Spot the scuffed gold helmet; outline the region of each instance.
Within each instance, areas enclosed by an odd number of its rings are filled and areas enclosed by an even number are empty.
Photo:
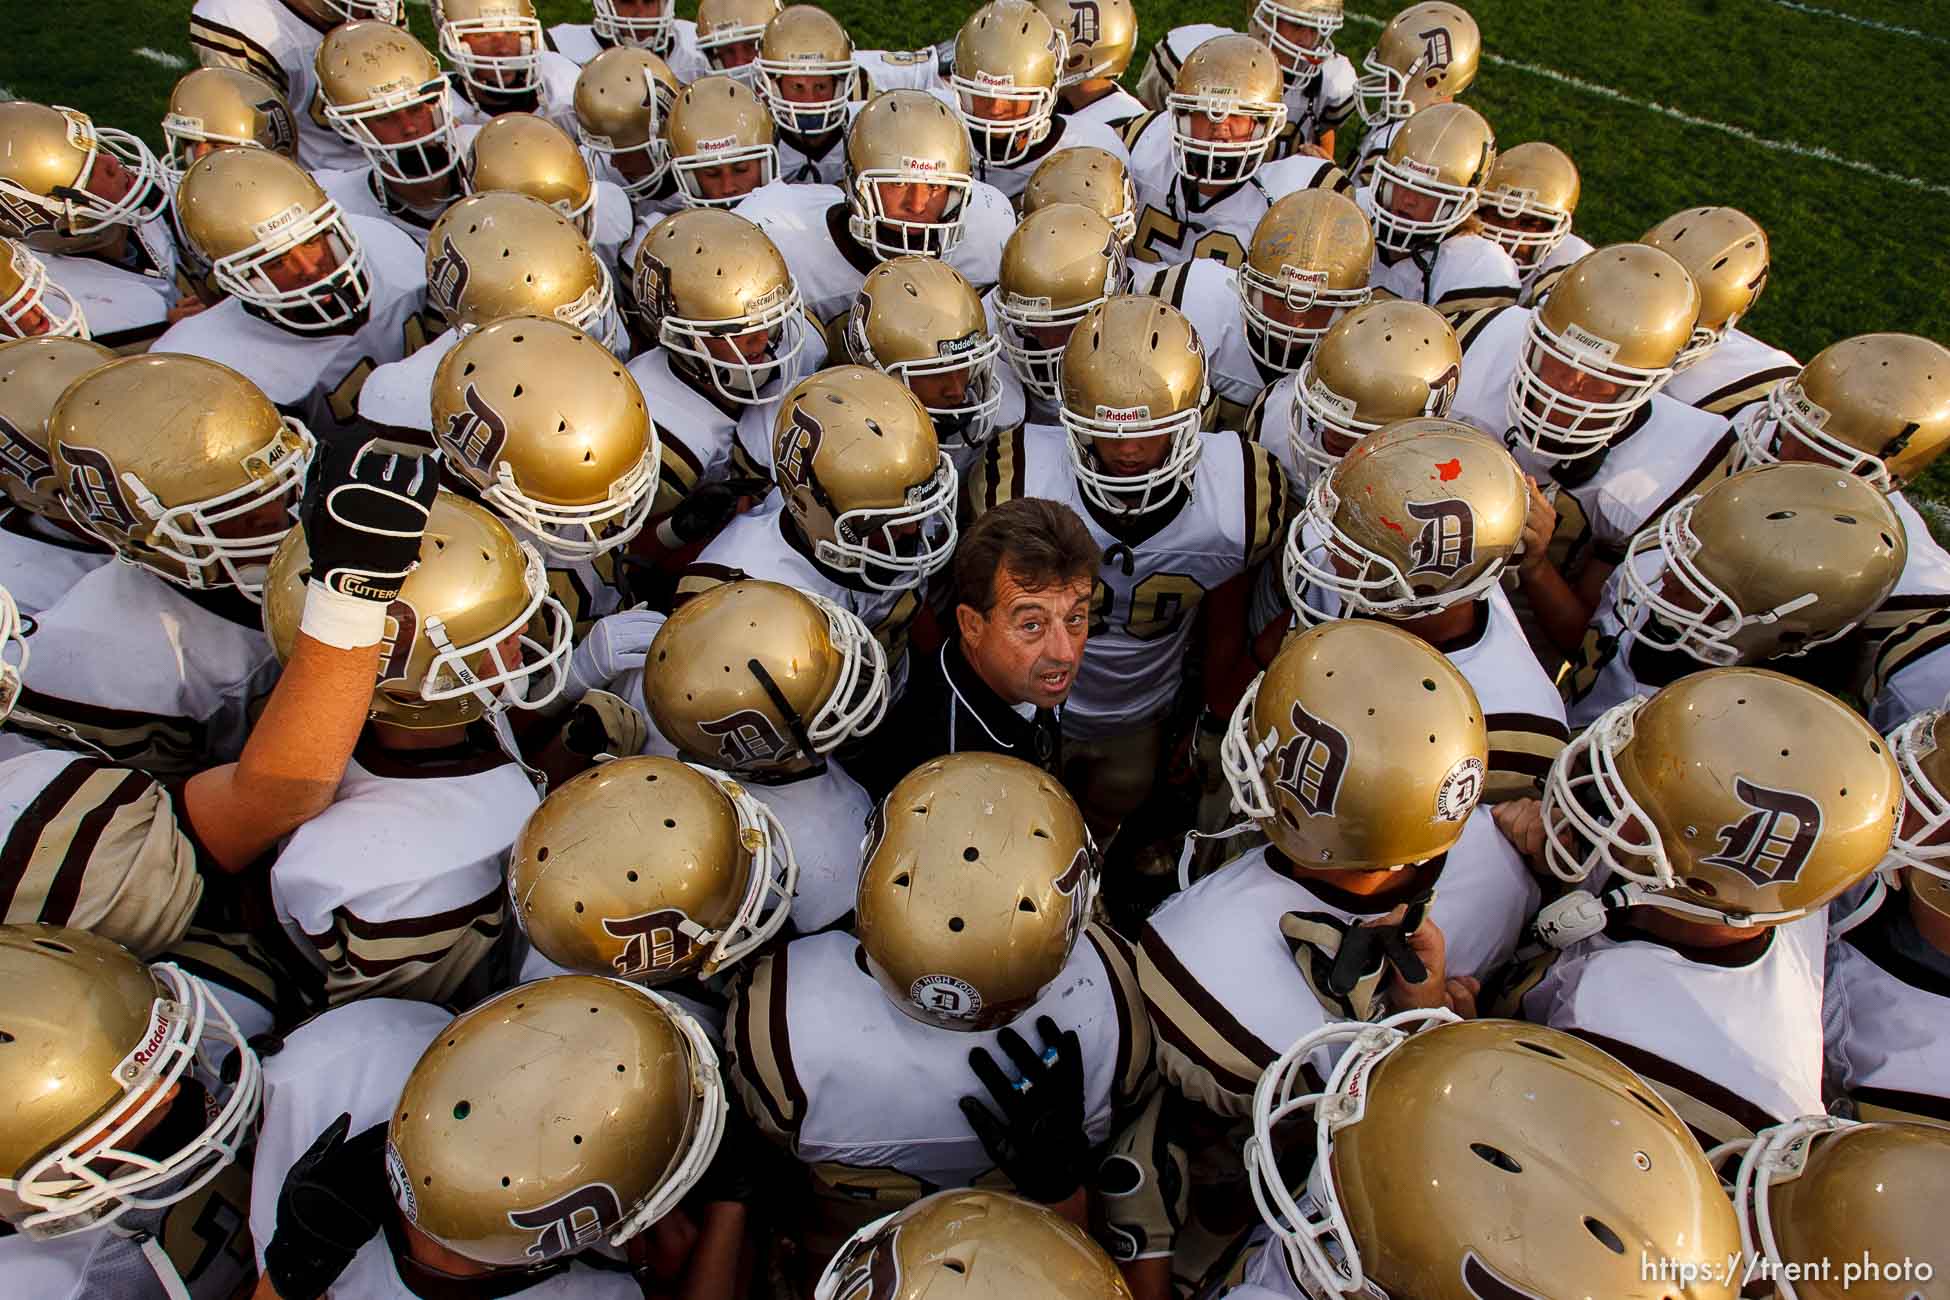
[[[1419,110],[1461,95],[1477,77],[1482,51],[1480,32],[1474,19],[1458,5],[1437,0],[1408,6],[1386,25],[1362,63],[1362,75],[1356,80],[1357,108],[1370,128],[1409,117]]]
[[[418,560],[389,609],[369,715],[372,720],[415,731],[467,724],[509,707],[533,711],[551,702],[562,689],[573,628],[565,608],[550,594],[539,555],[484,508],[444,489],[434,498]],[[302,529],[293,529],[272,561],[264,596],[263,627],[281,661],[288,661],[296,645],[310,572],[309,550]]]
[[[573,98],[577,137],[584,150],[608,161],[622,190],[633,200],[648,197],[663,180],[669,165],[668,145],[662,137],[663,126],[681,88],[664,59],[646,49],[622,45],[602,52],[585,64],[577,77]]]
[[[23,242],[0,236],[0,339],[50,336],[86,338],[90,332],[82,307],[67,291],[49,280],[45,265]]]
[[[860,89],[860,72],[854,60],[854,43],[839,21],[825,10],[809,3],[786,6],[766,25],[757,56],[753,86],[770,111],[778,130],[802,137],[818,137],[845,126],[850,103]],[[831,84],[825,97],[798,99],[788,97],[782,78],[802,79],[827,78]]]
[[[1275,1061],[1255,1089],[1246,1165],[1265,1222],[1283,1245],[1292,1274],[1311,1293],[1442,1300],[1602,1297],[1615,1300],[1731,1300],[1739,1295],[1739,1225],[1712,1167],[1682,1120],[1651,1086],[1617,1060],[1573,1035],[1539,1025],[1497,1020],[1462,1021],[1441,1010],[1404,1012],[1374,1026],[1340,1020],[1306,1036]],[[1311,1182],[1283,1171],[1279,1157],[1294,1129],[1311,1121],[1317,1162]],[[1338,1049],[1338,1063],[1323,1090],[1310,1062]],[[1305,1204],[1293,1194],[1296,1181],[1307,1183]]]
[[[493,1268],[527,1271],[605,1242],[619,1246],[666,1214],[703,1175],[722,1137],[728,1107],[714,1050],[703,1029],[682,1009],[640,985],[595,976],[564,975],[514,987],[458,1017],[434,1039],[411,1071],[389,1122],[385,1160],[394,1198],[407,1222],[451,1252]]]
[[[385,22],[352,22],[333,28],[319,44],[313,64],[326,122],[341,136],[357,146],[380,177],[395,184],[421,184],[449,176],[459,164],[461,151],[450,104],[448,83],[433,55],[409,31]],[[399,135],[402,124],[420,128],[410,137],[387,139],[373,129],[380,122],[392,123],[385,135]]]
[[[696,22],[696,44],[713,72],[725,74],[749,83],[756,70],[756,59],[766,26],[781,12],[781,0],[699,0]]]
[[[829,1262],[814,1290],[815,1300],[926,1300],[951,1295],[969,1300],[1130,1300],[1131,1292],[1115,1264],[1089,1236],[1049,1208],[992,1190],[953,1189],[933,1194],[857,1232]]]
[[[586,160],[566,132],[552,121],[529,113],[504,113],[483,126],[471,142],[460,169],[464,187],[468,192],[511,191],[529,194],[557,209],[587,236],[594,234],[596,193]]]
[[[448,208],[430,229],[426,247],[426,301],[451,327],[466,333],[509,315],[548,316],[593,335],[607,346],[614,346],[614,294],[609,274],[580,231],[552,207],[528,195],[500,191],[468,196]]]
[[[1067,55],[1058,84],[1062,88],[1093,80],[1122,78],[1136,49],[1138,26],[1132,0],[1033,0],[1056,30],[1067,37]]]
[[[1905,868],[1904,884],[1924,906],[1941,915],[1950,916],[1950,836],[1943,833],[1950,824],[1950,716],[1941,709],[1929,709],[1913,715],[1888,736],[1889,745],[1903,774],[1905,801],[1903,816],[1884,867]]]
[[[1509,253],[1520,268],[1540,265],[1570,233],[1581,191],[1580,175],[1570,156],[1553,144],[1532,140],[1499,153],[1482,191],[1476,213],[1484,228],[1483,233]]]
[[[1882,333],[1853,336],[1822,349],[1795,378],[1776,384],[1763,407],[1754,408],[1735,421],[1743,464],[1766,464],[1783,458],[1821,460],[1867,479],[1885,492],[1897,491],[1919,477],[1950,444],[1950,349],[1914,334]]]
[[[682,203],[690,207],[729,207],[741,201],[753,190],[777,178],[778,160],[772,116],[745,82],[718,74],[694,81],[680,92],[665,123],[665,136]]]
[[[495,99],[536,91],[541,83],[539,65],[541,52],[548,46],[532,0],[432,0],[432,12],[438,31],[439,53],[449,62],[473,101],[483,95]],[[516,54],[485,54],[475,48],[469,37],[507,35],[516,37]]]
[[[1423,304],[1401,300],[1381,300],[1355,310],[1335,323],[1302,361],[1294,391],[1289,437],[1292,465],[1309,466],[1314,473],[1332,469],[1361,438],[1389,423],[1424,416],[1447,417],[1459,383],[1461,351],[1453,329],[1441,315]]]
[[[207,151],[224,146],[261,148],[296,158],[296,126],[289,107],[275,87],[251,73],[228,67],[203,67],[187,73],[173,86],[161,124],[166,145],[162,161],[172,184],[179,183],[186,169]]]
[[[1397,254],[1427,247],[1456,231],[1475,213],[1497,157],[1494,133],[1482,115],[1466,105],[1446,103],[1420,110],[1391,137],[1386,153],[1377,161],[1372,185],[1359,191],[1360,206],[1372,222],[1376,245]]]
[[[1307,352],[1340,317],[1370,301],[1369,276],[1374,254],[1374,236],[1367,220],[1353,200],[1329,190],[1306,189],[1285,195],[1271,204],[1254,228],[1246,260],[1234,279],[1242,307],[1245,339],[1259,364],[1278,371],[1298,369]]]
[[[979,154],[991,165],[1006,165],[1020,160],[1048,135],[1055,111],[1058,81],[1068,60],[1067,37],[1038,7],[1027,0],[989,0],[964,23],[957,37],[951,82],[960,115]]]
[[[997,340],[1024,387],[1052,405],[1062,402],[1061,363],[1072,330],[1094,307],[1129,289],[1129,274],[1123,245],[1113,227],[1097,213],[1081,205],[1064,203],[1028,211],[1004,245],[994,303],[1002,325]],[[1080,150],[1063,150],[1056,157]]]
[[[1526,450],[1548,461],[1569,461],[1597,453],[1626,428],[1669,378],[1698,318],[1699,294],[1689,274],[1671,256],[1644,244],[1615,244],[1591,252],[1563,273],[1541,306],[1532,311],[1506,400],[1513,435]]]
[[[675,27],[675,6],[667,0],[651,15],[624,15],[616,9],[616,0],[593,0],[592,29],[599,40],[617,47],[659,52],[667,52],[671,45]]]
[[[1064,968],[1092,908],[1098,883],[1097,852],[1076,805],[1054,778],[1029,763],[1006,756],[971,751],[928,761],[900,781],[874,812],[865,838],[855,930],[869,969],[899,1010],[921,1022],[959,1031],[981,1032],[1007,1024],[1029,1007]]]
[[[953,109],[925,90],[897,89],[877,95],[853,118],[846,140],[846,191],[850,207],[849,230],[854,239],[882,259],[911,254],[944,256],[958,245],[964,233],[965,210],[973,182],[972,148],[968,133]],[[922,187],[931,198],[924,216],[898,217],[887,192],[904,193],[910,187]],[[944,199],[938,215],[932,209],[932,198]]]
[[[1765,231],[1750,217],[1733,207],[1688,208],[1649,229],[1641,242],[1665,251],[1686,267],[1698,286],[1702,297],[1700,319],[1694,335],[1675,366],[1681,370],[1703,357],[1754,307],[1767,281],[1771,263],[1769,242]]]
[[[1192,486],[1202,448],[1202,409],[1209,394],[1204,353],[1195,329],[1182,313],[1157,297],[1123,294],[1092,308],[1074,328],[1065,347],[1061,371],[1063,399],[1058,418],[1069,434],[1068,445],[1080,492],[1095,506],[1112,515],[1137,515],[1158,508]],[[1161,435],[1170,438],[1162,462],[1150,471],[1117,474],[1098,452],[1097,440],[1145,439]]]
[[[828,599],[777,583],[743,580],[719,585],[684,602],[659,629],[651,645],[643,685],[646,707],[660,734],[690,758],[740,774],[775,776],[804,771],[844,742],[875,730],[890,703],[886,654],[858,617]]]
[[[1321,66],[1336,54],[1332,36],[1345,24],[1344,0],[1259,0],[1252,6],[1248,32],[1275,52],[1289,85],[1311,85]]]
[[[71,253],[92,251],[115,239],[119,228],[138,227],[162,215],[169,205],[170,191],[162,164],[139,138],[126,132],[96,126],[87,115],[74,109],[19,100],[0,103],[0,234],[21,239],[38,252]]]
[[[1481,597],[1498,582],[1506,565],[1521,549],[1530,496],[1524,475],[1501,444],[1463,423],[1440,418],[1417,418],[1391,424],[1365,438],[1329,472],[1315,478],[1303,511],[1291,524],[1285,546],[1283,574],[1289,599],[1300,622],[1312,624],[1360,613],[1395,619],[1415,619]],[[1316,603],[1323,591],[1339,597],[1329,608]]]
[[[263,568],[293,525],[292,514],[314,452],[314,438],[300,421],[284,416],[248,378],[218,363],[189,355],[158,353],[119,359],[91,370],[65,391],[47,419],[56,488],[72,522],[121,556],[176,584],[195,589],[233,586],[254,599],[262,583]]]
[[[1647,698],[1634,698],[1611,708],[1559,754],[1547,779],[1543,803],[1546,863],[1557,876],[1574,882],[1607,872],[1636,887],[1628,900],[1731,926],[1765,926],[1791,921],[1818,909],[1876,868],[1889,849],[1902,806],[1902,777],[1882,738],[1840,700],[1793,679],[1757,668],[1733,667],[1691,674]]]
[[[509,317],[467,334],[442,360],[433,378],[431,404],[434,437],[450,471],[459,475],[493,508],[535,540],[550,558],[571,564],[626,545],[644,526],[656,496],[660,470],[660,441],[635,380],[600,342],[558,319]]]
[[[1226,34],[1210,38],[1198,46],[1183,62],[1165,102],[1172,121],[1171,152],[1178,175],[1195,183],[1219,186],[1238,184],[1253,176],[1268,156],[1286,123],[1285,82],[1280,62],[1268,47],[1247,34]],[[1251,129],[1241,138],[1229,138],[1226,125],[1233,118],[1247,119]]]
[[[1950,1162],[1950,1128],[1920,1123],[1859,1123],[1827,1115],[1810,1115],[1759,1132],[1742,1153],[1735,1176],[1734,1203],[1741,1217],[1742,1259],[1754,1261],[1757,1276],[1791,1279],[1792,1289],[1779,1292],[1803,1300],[1935,1300],[1950,1294],[1939,1263],[1943,1234],[1939,1194]]]
[[[1124,162],[1111,152],[1097,147],[1081,145],[1057,150],[1039,164],[1029,179],[1021,197],[1021,217],[1025,219],[1047,206],[1071,202],[1098,212],[1111,225],[1127,252],[1135,236],[1138,211],[1133,183]]]
[[[605,762],[551,792],[532,814],[512,848],[507,883],[514,913],[533,947],[556,966],[657,985],[685,976],[711,977],[771,941],[787,920],[799,873],[785,832],[771,811],[722,773],[654,755]]]
[[[972,448],[988,442],[1003,395],[994,364],[1002,346],[990,331],[982,297],[959,272],[938,259],[911,256],[886,261],[867,274],[848,314],[843,336],[848,359],[891,375],[907,385],[928,412],[941,446],[952,448]]]
[[[1874,485],[1829,466],[1797,463],[1756,467],[1725,478],[1675,505],[1633,540],[1613,599],[1622,626],[1634,627],[1642,610],[1649,616],[1634,634],[1639,644],[1682,652],[1708,666],[1720,667],[1797,655],[1848,634],[1891,593],[1907,561],[1908,547],[1902,521]]]
[[[0,489],[14,505],[57,523],[69,518],[60,502],[48,434],[48,421],[61,394],[75,381],[116,358],[109,348],[85,339],[59,336],[0,341]]]
[[[787,513],[810,544],[816,561],[879,591],[910,590],[950,562],[957,534],[955,512],[958,481],[953,462],[939,445],[927,411],[903,383],[869,367],[853,365],[826,369],[800,382],[786,395],[774,419],[773,470]]]
[[[201,980],[170,963],[145,964],[126,949],[87,931],[34,924],[0,926],[0,979],[10,991],[0,1018],[1,1060],[9,1102],[0,1115],[0,1193],[9,1202],[8,1224],[36,1242],[109,1225],[131,1210],[151,1210],[188,1198],[234,1161],[255,1132],[263,1087],[258,1059],[222,1003]],[[188,1123],[162,1122],[156,1112],[177,1085],[194,1085],[205,1072],[204,1062],[234,1061],[236,1073],[219,1085],[207,1079],[204,1105],[185,1095],[174,1114]],[[160,1131],[141,1143],[129,1136],[147,1120]],[[164,1134],[172,1134],[172,1149],[157,1151]]]
[[[668,354],[672,367],[704,384],[727,402],[748,407],[770,400],[798,379],[806,321],[798,289],[786,262],[764,230],[744,217],[710,208],[675,213],[657,223],[637,246],[632,296],[642,328]],[[749,354],[740,342],[763,333],[766,345]]]

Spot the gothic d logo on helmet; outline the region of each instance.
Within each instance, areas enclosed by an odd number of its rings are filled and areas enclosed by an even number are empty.
[[[0,476],[11,476],[20,480],[29,491],[34,491],[52,475],[52,463],[47,453],[26,437],[5,418],[0,416]]]
[[[1702,860],[1704,864],[1735,870],[1758,886],[1795,881],[1805,866],[1821,830],[1822,812],[1819,803],[1802,794],[1759,786],[1737,776],[1734,785],[1735,796],[1755,810],[1736,824],[1720,827],[1716,833],[1723,851]]]
[[[115,468],[105,455],[93,448],[64,446],[61,452],[72,468],[66,490],[78,503],[85,502],[84,513],[102,520],[123,533],[134,532],[139,522],[124,495]]]
[[[1297,700],[1291,707],[1290,720],[1296,734],[1276,752],[1278,771],[1274,784],[1290,793],[1310,816],[1333,816],[1349,756],[1349,745],[1345,734],[1327,722],[1309,714]]]
[[[679,909],[661,909],[633,917],[601,919],[602,929],[608,935],[625,941],[624,951],[611,961],[617,975],[625,979],[671,969],[686,960],[697,948],[706,931]]]
[[[592,1183],[579,1188],[543,1206],[530,1210],[508,1211],[506,1218],[516,1228],[537,1230],[537,1237],[524,1253],[539,1264],[578,1252],[594,1244],[624,1216],[617,1193],[606,1183]]]
[[[1410,549],[1412,564],[1407,576],[1423,573],[1434,573],[1446,578],[1455,576],[1475,562],[1475,533],[1473,513],[1468,503],[1460,499],[1447,498],[1434,501],[1406,503],[1406,512],[1423,526]]]
[[[447,432],[448,453],[482,478],[489,478],[507,440],[507,423],[470,383],[464,393],[465,410],[449,416]]]
[[[438,250],[429,262],[427,269],[427,294],[431,303],[444,314],[450,317],[455,313],[469,282],[470,268],[463,254],[451,239],[442,237]]]
[[[812,486],[812,462],[819,449],[824,430],[817,420],[804,410],[802,405],[795,404],[791,412],[790,426],[782,435],[777,451],[777,469],[785,484],[795,488]]]
[[[779,733],[770,718],[755,710],[740,710],[724,717],[699,723],[697,730],[718,740],[717,757],[728,768],[740,768],[753,763],[770,763],[784,760],[796,753],[798,747]]]

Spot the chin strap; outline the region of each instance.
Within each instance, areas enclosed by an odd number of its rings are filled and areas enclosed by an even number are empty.
[[[139,1245],[144,1258],[149,1265],[168,1300],[193,1300],[172,1261],[156,1237],[146,1234],[140,1238]]]

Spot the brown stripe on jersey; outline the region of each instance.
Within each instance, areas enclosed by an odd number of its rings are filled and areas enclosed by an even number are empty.
[[[1263,432],[1263,425],[1266,401],[1278,381],[1263,388],[1248,409],[1241,432],[1244,437],[1255,443],[1260,442]]]
[[[1257,503],[1249,496],[1249,526],[1252,534],[1246,560],[1249,568],[1262,562],[1284,541],[1293,504],[1293,495],[1284,470],[1276,456],[1255,442],[1246,442],[1249,476],[1257,482]]]
[[[1569,741],[1569,730],[1561,720],[1541,715],[1515,712],[1486,714],[1484,720],[1488,738],[1488,778],[1484,795],[1485,802],[1537,796],[1554,760]]]
[[[228,27],[193,15],[190,21],[190,44],[199,51],[199,62],[206,66],[233,66],[263,77],[288,95],[290,89],[284,68],[271,54],[249,37]]]
[[[1174,308],[1182,311],[1188,283],[1190,263],[1180,263],[1167,268],[1153,283],[1152,296],[1162,298]]]
[[[1126,149],[1134,149],[1144,130],[1160,115],[1156,109],[1138,115],[1127,122],[1122,130],[1122,139]]]
[[[1516,304],[1517,290],[1505,285],[1487,285],[1458,288],[1445,293],[1432,305],[1442,316],[1453,322],[1474,312],[1492,309],[1499,306],[1510,306]]]
[[[1940,609],[1918,617],[1913,617],[1885,636],[1876,653],[1866,693],[1872,700],[1882,694],[1895,674],[1925,656],[1950,644],[1950,609]]]
[[[1478,312],[1453,319],[1450,322],[1455,331],[1460,350],[1465,354],[1498,315],[1509,308],[1505,305],[1486,308]]]
[[[1244,488],[1245,545],[1243,559],[1249,569],[1255,562],[1255,558],[1264,545],[1261,531],[1265,523],[1260,506],[1264,492],[1259,476],[1255,453],[1260,451],[1256,444],[1242,437],[1240,441],[1242,456],[1242,477]]]
[[[695,488],[703,472],[703,463],[693,450],[678,437],[667,429],[660,429],[660,460],[664,474],[677,474],[677,482],[683,493],[687,494]],[[738,445],[734,435],[734,448]]]
[[[90,759],[76,759],[68,764],[19,814],[0,849],[0,903],[4,903],[4,915],[6,923],[29,923],[42,921],[41,891],[37,890],[30,895],[35,905],[33,914],[15,915],[15,898],[35,857],[43,833],[83,785],[104,768],[103,763]]]
[[[1857,1118],[1865,1122],[1916,1122],[1950,1126],[1950,1097],[1876,1087],[1859,1087],[1849,1091],[1850,1098],[1855,1103]]]
[[[95,849],[108,825],[120,809],[133,802],[154,786],[153,778],[141,772],[127,771],[101,801],[83,815],[68,841],[66,850],[49,887],[43,913],[47,924],[67,925],[81,894],[83,881],[91,865]]]
[[[1310,180],[1305,188],[1318,189],[1325,189],[1351,196],[1355,187],[1351,177],[1338,166],[1331,166],[1322,169]]]
[[[1619,1059],[1650,1083],[1680,1116],[1705,1150],[1724,1142],[1752,1137],[1758,1131],[1784,1121],[1788,1116],[1776,1116],[1719,1083],[1638,1046],[1581,1028],[1566,1027],[1571,1033]]]
[[[1575,262],[1551,269],[1533,281],[1526,293],[1526,300],[1532,304],[1540,303],[1548,294],[1557,281]]]
[[[747,579],[749,575],[736,568],[710,563],[698,563],[694,562],[683,570],[679,577],[672,607],[680,606],[691,598],[721,585]]]
[[[783,945],[751,966],[739,990],[732,1028],[735,1048],[732,1077],[749,1104],[755,1098],[763,1119],[769,1119],[773,1130],[782,1137],[795,1138],[806,1115],[806,1098],[791,1064],[786,972],[790,945]]]
[[[199,759],[207,747],[204,725],[196,719],[115,709],[43,694],[25,687],[8,722],[19,731],[54,737],[54,744],[72,747],[75,742],[103,753],[110,761],[141,768],[154,774],[188,773],[203,765]]]
[[[166,318],[152,323],[130,327],[122,330],[93,334],[90,340],[108,348],[118,355],[132,355],[144,352],[168,329],[170,323]]]
[[[445,933],[466,925],[474,919],[505,904],[505,890],[498,886],[479,898],[444,911],[394,920],[368,920],[343,907],[333,909],[334,929],[355,939],[377,942],[428,937]]]
[[[1218,1114],[1234,1117],[1244,1114],[1259,1076],[1279,1055],[1250,1032],[1196,981],[1153,929],[1147,925],[1140,940],[1139,978],[1158,1038],[1184,1055],[1194,1068],[1210,1078],[1215,1095],[1208,1097],[1186,1094]]]
[[[1742,408],[1762,399],[1782,380],[1795,378],[1800,372],[1800,368],[1792,365],[1780,365],[1745,375],[1710,392],[1691,404],[1698,409],[1723,416],[1730,416]]]
[[[1103,925],[1090,924],[1085,933],[1111,977],[1111,989],[1118,1022],[1120,1052],[1116,1103],[1121,1106],[1133,1104],[1142,1094],[1152,1069],[1154,1052],[1149,1017],[1144,1013],[1134,954],[1122,938]]]

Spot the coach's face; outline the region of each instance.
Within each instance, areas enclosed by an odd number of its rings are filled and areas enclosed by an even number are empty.
[[[1063,703],[1072,687],[1087,637],[1093,580],[1088,576],[1038,590],[1028,590],[1004,561],[995,574],[991,608],[985,614],[966,604],[956,606],[964,657],[985,683],[1006,701],[1050,709]]]

